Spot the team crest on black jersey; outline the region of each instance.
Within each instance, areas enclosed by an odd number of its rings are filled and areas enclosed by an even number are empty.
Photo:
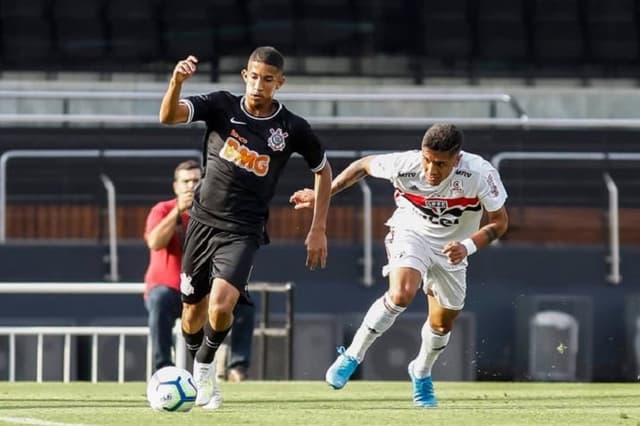
[[[285,139],[288,137],[288,133],[279,128],[275,129],[271,128],[270,130],[271,136],[267,140],[268,146],[274,151],[283,151],[285,147],[286,143]]]

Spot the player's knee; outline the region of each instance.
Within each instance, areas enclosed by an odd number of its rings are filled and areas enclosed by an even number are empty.
[[[181,315],[182,329],[188,333],[194,333],[200,330],[206,319],[207,312],[198,305],[183,304],[182,317]]]
[[[227,324],[231,322],[233,317],[233,306],[229,304],[225,303],[211,303],[209,307],[208,314],[210,322],[214,325],[219,324]]]
[[[388,291],[387,297],[394,305],[402,307],[407,307],[411,302],[415,294],[405,289],[401,289],[396,291]]]
[[[431,329],[434,333],[442,336],[450,332],[452,328],[452,324],[445,323],[441,322],[430,322],[430,325]]]

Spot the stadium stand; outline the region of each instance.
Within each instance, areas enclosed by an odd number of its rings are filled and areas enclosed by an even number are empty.
[[[297,39],[296,34],[298,25],[294,8],[294,4],[292,0],[250,0],[248,3],[248,16],[250,40],[255,45],[263,45],[269,43],[279,47],[283,54],[294,57],[297,56]]]
[[[639,153],[640,123],[638,119],[638,0],[423,0],[228,0],[180,2],[176,0],[88,0],[76,3],[69,0],[0,0],[0,91],[14,91],[18,96],[0,96],[0,156],[9,150],[52,149],[201,149],[202,126],[161,127],[156,121],[158,102],[176,60],[192,53],[200,56],[199,72],[184,89],[190,93],[222,89],[239,93],[242,87],[237,73],[255,45],[274,44],[287,56],[288,84],[279,95],[409,93],[435,92],[488,94],[483,78],[495,85],[519,79],[516,97],[529,117],[516,110],[514,125],[463,124],[467,149],[490,159],[501,153]],[[594,314],[609,321],[593,323],[593,379],[607,381],[624,377],[637,382],[637,345],[622,353],[625,330],[638,340],[637,304],[628,307],[627,331],[621,324],[623,302],[633,300],[639,271],[635,264],[640,240],[640,183],[636,160],[503,160],[499,168],[509,193],[510,230],[495,247],[474,255],[468,309],[478,317],[477,351],[469,345],[464,364],[477,379],[500,380],[518,377],[516,348],[526,352],[529,340],[516,341],[519,295],[550,292],[588,295],[596,301]],[[170,176],[177,158],[103,158],[13,159],[7,163],[7,185],[6,238],[0,246],[4,280],[67,281],[140,280],[147,252],[140,235],[150,205],[170,195]],[[295,345],[308,349],[309,341],[328,350],[313,358],[313,372],[294,363],[294,378],[320,378],[333,353],[341,313],[365,309],[364,302],[384,281],[378,271],[384,259],[385,222],[394,207],[389,182],[367,179],[372,199],[372,281],[367,281],[364,194],[357,186],[334,197],[329,214],[330,266],[320,274],[308,274],[294,256],[304,256],[302,245],[312,213],[292,210],[287,200],[292,191],[312,184],[312,176],[303,160],[293,157],[283,174],[272,204],[268,230],[273,242],[258,273],[267,279],[282,278],[283,258],[291,269],[285,275],[301,284],[297,299]],[[350,118],[355,124],[312,124],[333,155],[331,161],[335,174],[365,150],[416,149],[425,128],[408,124],[413,119],[444,117],[448,120],[513,119],[514,113],[501,106],[460,102],[434,107],[418,101],[296,101],[284,103],[309,119]],[[629,118],[619,127],[533,126],[540,115],[558,121],[570,116]],[[610,174],[619,191],[619,254],[617,263],[609,242],[610,218],[604,176]],[[119,93],[99,103],[85,99],[20,97],[31,90],[111,91]],[[45,302],[36,310],[23,311],[25,304],[4,296],[2,308],[14,326],[21,317],[67,305]],[[112,256],[109,205],[101,176],[107,177],[115,187],[118,256]],[[361,372],[365,378],[376,378],[397,353],[391,349]],[[98,304],[73,302],[87,318],[113,308],[103,301]],[[129,116],[129,123],[81,119],[106,112]],[[73,118],[40,122],[27,114],[79,114]],[[370,114],[393,122],[373,127],[362,116]],[[622,372],[622,358],[633,355],[633,374]],[[132,307],[117,305],[125,316],[141,307],[139,296]],[[280,351],[267,358],[270,366],[283,360]],[[323,318],[297,316],[298,312],[327,315]],[[611,280],[616,266],[624,282]],[[582,84],[599,84],[603,86],[583,90]],[[19,124],[9,119],[13,113],[21,115]],[[608,92],[613,85],[620,85],[617,95]],[[111,266],[119,264],[120,272],[112,274]],[[404,367],[395,372],[406,380]],[[143,94],[157,96],[130,100]]]
[[[276,44],[297,66],[289,70],[292,75],[331,74],[357,76],[404,76],[420,84],[426,77],[458,76],[473,82],[478,78],[500,75],[534,77],[576,77],[576,71],[602,77],[637,77],[639,55],[638,36],[638,7],[635,0],[605,2],[594,0],[484,0],[420,1],[340,0],[304,1],[278,0],[230,0],[181,2],[176,0],[142,0],[134,2],[91,0],[78,3],[70,0],[36,0],[25,2],[2,0],[0,6],[2,57],[0,71],[20,68],[48,71],[148,71],[157,73],[188,53],[194,53],[211,69],[210,78],[216,82],[223,74],[236,72],[235,64],[258,44]],[[338,66],[336,59],[345,58],[347,66]]]
[[[476,60],[480,63],[480,67],[484,68],[489,72],[493,67],[497,73],[505,70],[510,73],[515,72],[524,67],[529,54],[530,41],[528,35],[528,14],[525,8],[525,0],[479,0],[476,5],[477,9],[477,18],[476,31],[477,49],[475,53]]]
[[[2,32],[2,69],[20,67],[24,69],[41,68],[53,58],[54,49],[52,21],[49,16],[48,2],[44,0],[38,0],[19,2],[8,0],[1,0],[0,5],[0,28]]]
[[[584,64],[586,55],[584,21],[580,0],[568,0],[560,2],[552,0],[535,0],[532,5],[533,57],[536,66],[539,70],[549,67],[575,66]]]
[[[469,68],[473,51],[473,31],[468,0],[451,0],[446,2],[423,2],[422,20],[421,24],[424,47],[421,55],[429,59],[435,60],[450,70]]]
[[[51,8],[53,25],[55,29],[56,39],[59,54],[65,68],[75,69],[77,63],[94,64],[102,62],[106,58],[107,48],[106,23],[104,19],[102,2],[89,1],[85,2],[79,2],[72,0],[55,0]]]
[[[134,66],[139,63],[139,71],[144,70],[145,66],[158,58],[162,47],[161,42],[161,23],[158,16],[159,9],[157,0],[138,0],[134,2],[126,0],[111,0],[107,2],[105,11],[109,37],[109,51],[108,58],[114,64],[121,66],[123,61]]]
[[[638,39],[636,2],[632,0],[621,0],[609,2],[605,2],[594,0],[588,0],[586,12],[588,41],[592,61],[614,69],[622,65],[631,65],[638,62]]]

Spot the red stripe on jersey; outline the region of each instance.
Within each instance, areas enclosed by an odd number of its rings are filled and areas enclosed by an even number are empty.
[[[479,197],[469,198],[462,197],[456,198],[426,197],[418,195],[405,193],[399,190],[396,191],[396,196],[401,196],[405,198],[415,205],[419,207],[427,207],[428,202],[438,201],[446,203],[447,207],[446,208],[460,207],[464,209],[469,206],[473,206],[477,205],[479,201]]]

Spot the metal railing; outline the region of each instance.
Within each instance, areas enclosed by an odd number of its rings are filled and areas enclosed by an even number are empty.
[[[632,161],[640,161],[640,153],[612,152],[502,152],[493,156],[491,161],[495,168],[499,171],[501,163],[506,160],[560,160],[583,161],[609,161],[613,160]],[[609,174],[605,173],[603,177],[605,182],[609,197],[608,205],[609,245],[609,254],[606,259],[610,266],[610,271],[606,279],[612,284],[618,284],[622,281],[622,277],[620,273],[620,263],[619,214],[618,188]]]
[[[115,187],[111,179],[106,174],[102,173],[100,177],[107,193],[109,241],[109,257],[108,259],[110,267],[109,279],[111,282],[115,282],[119,280],[119,267],[117,249],[117,238],[116,195]]]
[[[530,118],[522,106],[513,96],[503,93],[455,93],[449,92],[371,93],[291,93],[281,92],[277,97],[284,102],[295,101],[332,102],[332,115],[306,117],[313,126],[356,127],[399,127],[424,129],[437,122],[452,122],[463,127],[539,129],[561,128],[582,129],[640,129],[640,119],[622,119],[564,118],[560,119]],[[27,123],[39,122],[48,123],[94,123],[145,124],[159,125],[157,114],[143,114],[132,115],[118,114],[71,114],[69,104],[72,100],[115,100],[160,100],[163,92],[135,91],[95,91],[1,90],[0,99],[60,99],[64,105],[60,114],[0,114],[0,123],[20,122]],[[394,100],[433,102],[488,102],[491,111],[495,112],[495,106],[500,103],[508,105],[517,117],[513,118],[479,117],[431,117],[355,116],[337,115],[339,102],[385,102]],[[363,283],[370,286],[373,282],[371,271],[372,264],[371,251],[371,216],[370,193],[364,181],[360,186],[363,196],[364,226],[363,245]],[[0,187],[0,244],[5,240],[4,206],[6,202],[2,189],[3,183]],[[333,151],[330,155],[345,157],[385,151]],[[626,153],[576,153],[581,155],[598,157],[605,155],[608,160],[615,160],[618,154],[631,156],[640,154]],[[504,155],[514,155],[515,159],[520,153],[500,153],[493,158],[499,163]],[[0,160],[0,179],[4,178],[3,166]]]
[[[7,169],[9,160],[16,158],[78,158],[121,157],[129,158],[134,157],[168,157],[180,156],[201,158],[201,152],[197,150],[130,150],[107,149],[103,150],[15,150],[7,151],[0,156],[0,244],[6,243],[7,181]],[[360,180],[359,185],[363,195],[363,255],[362,259],[363,271],[362,283],[366,286],[370,286],[374,284],[372,270],[373,266],[372,251],[372,210],[371,191],[366,181]],[[105,175],[101,173],[100,177],[107,193],[108,207],[109,241],[109,262],[110,270],[109,281],[118,281],[119,270],[117,250],[116,213],[116,190],[111,180]],[[328,157],[341,158],[358,158],[365,155],[382,153],[387,151],[330,151],[326,152]],[[295,157],[300,157],[297,153]]]
[[[91,336],[91,354],[90,373],[92,383],[99,381],[98,372],[99,357],[98,342],[99,336],[118,336],[118,382],[125,382],[125,366],[126,336],[149,336],[149,329],[145,326],[2,326],[0,330],[0,335],[8,336],[9,341],[8,366],[8,379],[12,382],[16,380],[16,336],[36,336],[36,382],[43,382],[44,360],[44,336],[63,336],[63,382],[69,382],[71,378],[71,337],[84,336]],[[290,282],[279,283],[271,282],[255,282],[249,284],[248,291],[261,294],[262,307],[259,325],[254,328],[254,336],[261,336],[262,379],[266,370],[267,356],[266,337],[282,337],[286,348],[284,361],[285,371],[285,379],[292,379],[293,341],[294,326],[293,321],[293,296],[294,284]],[[31,283],[5,282],[0,284],[0,294],[134,294],[141,295],[144,291],[145,285],[140,283]],[[269,297],[271,293],[285,294],[285,323],[280,327],[270,326],[270,304]],[[174,330],[176,341],[176,365],[186,367],[186,350],[178,322]],[[146,377],[151,376],[151,344],[147,338],[146,357]]]
[[[137,150],[115,149],[93,150],[65,150],[12,150],[4,152],[0,157],[0,244],[6,243],[7,187],[7,169],[9,161],[16,158],[97,158],[106,157],[125,158],[140,157],[144,158],[163,157],[192,157],[201,159],[201,151],[189,149],[171,150]],[[110,270],[109,277],[110,281],[117,281],[119,276],[117,248],[116,207],[116,189],[110,178],[104,174],[100,174],[100,178],[105,188],[107,195],[109,242],[109,259]]]
[[[160,87],[158,91],[100,91],[58,90],[0,90],[0,99],[30,99],[57,100],[61,101],[61,112],[57,114],[0,114],[0,122],[38,122],[57,123],[66,122],[101,123],[105,122],[114,123],[151,124],[159,125],[157,114],[137,114],[132,116],[121,114],[78,114],[70,113],[72,101],[102,100],[157,101],[159,105],[165,90]],[[419,92],[413,91],[408,93],[399,92],[387,93],[333,93],[327,92],[307,93],[303,92],[297,93],[280,92],[277,97],[282,102],[295,101],[330,102],[331,117],[338,117],[338,105],[342,102],[385,102],[394,101],[417,102],[435,102],[439,103],[448,102],[486,103],[490,106],[488,116],[492,117],[496,115],[497,104],[503,104],[509,107],[516,117],[520,119],[526,119],[527,115],[524,109],[515,97],[505,93],[480,93],[430,92]],[[211,88],[202,88],[203,93]],[[310,122],[316,122],[315,118],[310,118]]]

